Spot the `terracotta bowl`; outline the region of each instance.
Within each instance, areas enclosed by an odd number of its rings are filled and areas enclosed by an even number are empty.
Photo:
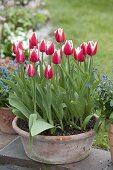
[[[31,148],[30,149],[29,142],[29,133],[26,132],[21,129],[17,126],[17,119],[19,118],[15,117],[12,124],[15,131],[20,135],[24,148],[26,155],[30,158],[36,161],[49,164],[63,164],[77,162],[85,158],[89,155],[92,145],[93,140],[95,136],[95,132],[92,130],[89,131],[85,133],[77,134],[79,135],[63,136],[50,136],[38,135],[33,138],[33,143]]]
[[[0,110],[0,130],[5,133],[10,134],[16,134],[16,133],[13,128],[12,126],[12,122],[15,116],[13,115],[10,108],[1,107]]]

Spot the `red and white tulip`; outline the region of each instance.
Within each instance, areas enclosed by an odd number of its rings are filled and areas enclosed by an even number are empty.
[[[29,48],[32,49],[35,47],[38,47],[38,41],[37,34],[34,32],[33,32],[30,37],[29,40]]]
[[[54,52],[55,47],[54,46],[53,42],[48,41],[46,44],[46,54],[48,55],[52,55]]]
[[[34,65],[33,64],[29,64],[27,69],[27,73],[29,77],[34,77],[36,74],[36,69]]]
[[[62,28],[58,28],[54,33],[55,34],[55,38],[57,42],[64,42],[65,41],[65,37],[64,30]]]
[[[85,58],[84,54],[83,53],[83,49],[80,48],[82,47],[77,47],[79,48],[74,48],[74,59],[80,62],[84,62]]]
[[[96,54],[97,50],[97,42],[89,41],[87,45],[87,54],[91,56],[94,56]]]
[[[66,41],[62,48],[63,53],[67,56],[71,55],[73,52],[73,44],[72,40],[66,40]]]
[[[25,57],[24,53],[22,49],[18,49],[16,53],[16,62],[21,63],[25,62]]]
[[[47,65],[44,72],[44,75],[46,79],[51,79],[53,76],[53,71],[51,66],[49,65]]]
[[[40,61],[39,60],[39,53],[37,49],[32,49],[30,53],[30,61],[35,63],[36,62]]]

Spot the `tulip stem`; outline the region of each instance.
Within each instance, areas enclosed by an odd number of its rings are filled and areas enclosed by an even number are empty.
[[[43,51],[42,53],[42,67],[43,65]]]
[[[70,74],[70,63],[69,56],[67,56],[67,62],[69,74]]]
[[[49,61],[51,67],[51,56],[49,54]]]
[[[89,57],[89,75],[91,73],[91,69],[92,61],[91,59],[93,58]]]
[[[59,49],[60,47],[60,53],[62,59],[62,43],[60,41],[60,45]]]
[[[84,69],[85,73],[87,69],[86,62],[87,61],[84,61]]]
[[[56,84],[58,81],[58,65],[56,65]]]
[[[18,65],[18,70],[19,78],[21,76],[20,65],[19,63]]]
[[[34,78],[34,113],[36,113],[36,75]]]
[[[40,78],[43,74],[43,51],[42,53],[42,60],[40,62]]]
[[[51,102],[48,107],[48,111],[47,115],[49,116],[47,116],[50,124],[53,125],[54,124],[52,119],[51,110]],[[51,80],[47,82],[47,90],[50,96],[51,96]]]

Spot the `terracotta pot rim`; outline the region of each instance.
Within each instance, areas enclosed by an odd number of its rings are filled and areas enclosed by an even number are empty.
[[[37,140],[44,141],[68,141],[73,140],[71,141],[75,140],[79,140],[89,138],[89,136],[93,136],[95,135],[95,131],[94,130],[90,130],[90,131],[83,133],[75,135],[63,136],[50,136],[38,135],[33,137],[34,139],[36,138]],[[12,125],[14,130],[21,136],[26,137],[24,138],[29,138],[29,133],[21,129],[17,126],[17,121],[18,117],[16,116],[13,120]]]
[[[11,108],[7,107],[0,107],[1,110],[11,110]]]

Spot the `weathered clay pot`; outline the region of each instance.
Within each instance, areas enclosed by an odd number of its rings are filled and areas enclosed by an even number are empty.
[[[113,124],[110,124],[109,129],[108,135],[109,139],[109,143],[111,155],[111,160],[113,164]]]
[[[38,135],[33,138],[33,143],[31,149],[30,148],[28,143],[29,133],[26,132],[22,130],[18,127],[16,123],[18,118],[16,117],[13,121],[12,125],[13,125],[14,130],[21,136],[21,138],[24,148],[26,155],[30,158],[36,161],[37,161],[49,164],[63,164],[75,162],[79,161],[85,158],[89,155],[92,144],[95,134],[96,133],[92,130],[88,132],[76,135],[66,136],[48,136]]]
[[[10,108],[1,107],[0,110],[0,130],[5,133],[10,134],[16,134],[16,133],[13,128],[12,126],[12,122],[15,116],[13,115]]]

